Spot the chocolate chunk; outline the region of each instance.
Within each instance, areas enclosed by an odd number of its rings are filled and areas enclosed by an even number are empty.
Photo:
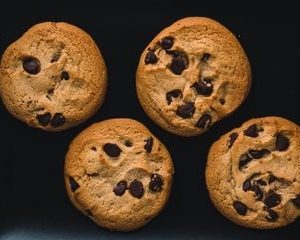
[[[235,201],[233,204],[233,206],[238,214],[244,216],[246,215],[248,209],[246,205],[239,201]]]
[[[121,180],[121,182],[120,180],[114,188],[113,191],[116,194],[114,195],[121,196],[125,193],[125,192],[127,189],[127,181],[123,180]]]
[[[203,115],[202,115],[195,125],[195,127],[204,129],[205,128],[209,128],[211,124],[212,119],[210,115],[209,114],[205,114]]]
[[[125,142],[125,146],[130,147],[134,146],[133,145],[133,144],[130,140],[126,140]]]
[[[256,124],[252,124],[254,125],[249,126],[244,132],[245,135],[250,137],[254,137],[253,138],[258,136],[259,134],[259,132]]]
[[[118,146],[117,144],[107,143],[103,146],[103,150],[108,156],[113,157],[118,157],[120,155],[121,151],[121,150]]]
[[[64,124],[66,121],[66,120],[62,113],[55,113],[55,114],[52,119],[51,118],[50,125],[53,127],[58,127],[64,125]]]
[[[184,52],[180,51],[168,51],[167,53],[172,55],[172,61],[169,67],[169,68],[174,74],[179,75],[188,67],[189,63],[187,55]]]
[[[262,186],[266,186],[267,184],[264,180],[260,179],[256,181],[258,182],[257,183]]]
[[[69,177],[69,181],[70,187],[72,192],[75,192],[80,186],[76,180],[72,177]]]
[[[44,114],[40,114],[36,116],[37,119],[40,125],[45,127],[46,126],[48,125],[51,119],[51,114],[48,112]]]
[[[273,210],[265,207],[264,210],[268,212],[269,215],[265,217],[268,221],[273,222],[277,221],[278,217],[279,217],[277,213]]]
[[[201,59],[202,62],[207,62],[211,56],[209,53],[204,53]]]
[[[281,200],[281,196],[278,194],[272,191],[270,191],[264,201],[264,203],[268,208],[272,208],[280,204]]]
[[[152,50],[148,50],[150,51],[146,54],[145,60],[145,64],[153,64],[157,63],[158,59],[154,52]]]
[[[289,144],[289,139],[281,133],[280,133],[276,135],[276,149],[279,151],[283,151],[287,150],[287,147],[288,149],[290,142]]]
[[[219,101],[221,105],[224,105],[225,103],[225,101],[222,97]]]
[[[251,181],[250,180],[246,180],[243,184],[243,191],[245,191],[245,192],[251,189]]]
[[[144,194],[144,188],[142,183],[136,179],[135,180],[131,182],[129,186],[129,190],[132,196],[136,197],[137,198],[141,198]]]
[[[252,185],[251,190],[252,191],[254,192],[256,196],[256,200],[260,200],[258,201],[262,200],[263,196],[264,195],[262,190],[261,190],[259,186],[255,185]]]
[[[192,87],[198,92],[196,93],[206,96],[212,95],[211,94],[213,90],[213,86],[211,82],[211,79],[206,78],[202,80],[200,80],[192,85]]]
[[[249,153],[252,158],[257,159],[263,158],[264,156],[270,154],[270,151],[267,149],[264,149],[260,150],[249,150]]]
[[[61,74],[61,80],[68,80],[69,79],[69,75],[67,71],[63,71]]]
[[[158,192],[162,190],[163,182],[162,177],[158,174],[153,174],[151,177],[151,179],[149,185],[149,189],[155,192]]]
[[[172,47],[174,43],[174,38],[170,36],[166,36],[168,37],[165,37],[162,39],[160,44],[163,49],[168,49],[172,48]]]
[[[153,138],[150,136],[149,138],[145,140],[145,143],[144,148],[148,154],[149,153],[150,153],[152,149],[153,145]]]
[[[252,160],[252,159],[249,155],[245,153],[246,154],[242,154],[239,160],[239,168],[240,170]]]
[[[172,101],[172,97],[173,98],[181,97],[182,95],[182,94],[181,90],[177,89],[167,92],[166,97],[166,98],[168,105],[170,105]]]
[[[300,194],[296,195],[296,198],[292,199],[293,204],[298,208],[300,209]]]
[[[191,118],[193,115],[195,111],[195,107],[193,102],[189,102],[183,105],[179,106],[178,107],[176,111],[176,114],[181,117],[184,118]]]
[[[277,178],[273,175],[270,175],[268,182],[270,184],[274,182]]]
[[[236,139],[237,139],[238,135],[236,132],[234,132],[230,134],[229,139],[229,144],[228,148],[231,148]]]
[[[31,74],[36,74],[40,72],[40,61],[37,59],[32,57],[28,57],[24,59],[23,60],[23,69],[27,72]]]

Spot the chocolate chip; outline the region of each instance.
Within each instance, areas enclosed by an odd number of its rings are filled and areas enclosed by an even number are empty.
[[[53,95],[54,91],[54,89],[52,88],[50,89],[48,89],[47,92],[49,95]]]
[[[272,191],[270,191],[264,201],[264,203],[268,208],[272,208],[280,204],[281,200],[281,196],[278,194]]]
[[[153,139],[154,138],[150,137],[144,141],[145,143],[144,148],[148,154],[149,153],[150,153],[152,149],[153,145]]]
[[[205,114],[203,115],[202,115],[195,125],[195,127],[204,129],[205,128],[209,128],[211,124],[212,119],[210,115],[209,114]]]
[[[151,177],[151,179],[149,185],[149,189],[155,192],[158,192],[162,190],[163,182],[162,177],[158,174],[153,174]]]
[[[172,47],[174,43],[174,38],[170,36],[169,36],[167,37],[166,37],[162,39],[160,44],[163,49],[168,49],[172,48]]]
[[[289,144],[289,139],[281,133],[280,133],[276,135],[276,149],[279,151],[283,151],[287,150],[287,147],[288,149],[290,142]]]
[[[59,51],[57,52],[55,52],[52,56],[51,63],[56,62],[58,61],[61,55],[61,52]]]
[[[189,63],[187,55],[183,52],[179,51],[168,51],[167,53],[172,55],[172,61],[169,67],[169,68],[174,74],[179,75],[188,67]]]
[[[267,211],[269,215],[265,217],[267,220],[271,222],[275,222],[278,218],[279,217],[277,213],[273,210],[265,207],[264,210]]]
[[[45,127],[46,126],[48,125],[51,119],[51,114],[48,112],[44,114],[40,114],[36,116],[37,119],[40,125]]]
[[[244,216],[246,215],[248,209],[246,205],[239,201],[235,201],[233,204],[233,206],[238,214]]]
[[[127,189],[127,181],[123,180],[121,180],[121,182],[120,180],[114,188],[113,191],[116,194],[114,195],[121,196],[125,193],[125,192]]]
[[[103,146],[103,150],[108,156],[113,157],[118,157],[120,155],[121,151],[121,150],[118,146],[117,144],[107,143]]]
[[[256,181],[258,182],[257,183],[262,186],[266,186],[267,184],[264,180],[260,179]]]
[[[178,107],[176,111],[176,114],[181,117],[184,118],[191,118],[193,115],[195,111],[195,107],[193,102],[189,102],[183,105],[179,106]]]
[[[97,148],[95,147],[91,147],[91,150],[96,151],[97,151]]]
[[[201,59],[202,62],[204,62],[208,61],[211,56],[209,53],[204,53]]]
[[[40,61],[37,59],[32,57],[28,57],[24,59],[23,60],[23,69],[27,72],[31,74],[36,74],[40,72]]]
[[[244,132],[245,135],[250,137],[254,137],[253,138],[258,136],[259,134],[259,132],[256,124],[252,124],[254,125],[249,126]]]
[[[80,186],[76,180],[72,177],[69,177],[69,181],[70,187],[72,192],[75,192]]]
[[[198,92],[196,93],[206,96],[212,95],[211,94],[213,90],[213,86],[211,82],[211,79],[206,78],[206,79],[201,80],[193,84],[192,87]]]
[[[134,146],[133,145],[133,144],[130,140],[126,140],[125,142],[125,146],[130,147]]]
[[[252,191],[254,192],[256,196],[256,200],[260,200],[258,201],[262,200],[263,196],[264,195],[262,190],[261,190],[259,186],[255,185],[252,185],[251,190]]]
[[[153,64],[157,63],[158,59],[154,52],[152,50],[148,50],[150,51],[146,54],[145,60],[145,64]]]
[[[260,150],[249,150],[249,153],[252,158],[257,159],[263,158],[264,156],[270,154],[270,151],[267,149],[264,149]]]
[[[129,190],[132,196],[136,197],[137,198],[141,198],[144,194],[144,188],[142,183],[136,179],[135,180],[131,182],[129,186]]]
[[[251,189],[251,181],[250,180],[246,180],[243,184],[243,191],[245,191],[245,192]]]
[[[69,80],[69,75],[67,71],[63,71],[61,74],[61,80]]]
[[[173,98],[181,97],[182,95],[182,94],[181,90],[177,89],[167,92],[166,97],[166,98],[168,105],[170,105],[172,101],[172,97]]]
[[[231,148],[236,139],[237,139],[238,135],[236,132],[234,132],[230,134],[229,139],[229,144],[228,148]]]
[[[223,105],[225,104],[225,100],[223,98],[219,100],[220,104]]]
[[[240,157],[239,162],[239,168],[240,170],[252,160],[252,159],[249,155],[245,153],[246,154],[242,154]]]
[[[53,127],[58,127],[64,125],[64,124],[66,121],[66,120],[62,113],[55,113],[55,114],[52,119],[51,118],[50,125]]]
[[[292,199],[293,204],[298,208],[300,209],[300,194],[296,195],[296,198]]]
[[[270,175],[268,182],[270,184],[274,182],[274,180],[275,182],[277,178],[273,175]]]

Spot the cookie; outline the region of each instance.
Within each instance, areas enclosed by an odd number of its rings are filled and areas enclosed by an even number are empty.
[[[202,17],[188,17],[174,23],[159,33],[150,43],[142,53],[137,70],[136,79],[137,95],[144,110],[153,121],[169,132],[184,136],[192,136],[201,134],[218,121],[230,114],[240,106],[247,96],[251,85],[251,72],[249,63],[246,55],[238,41],[232,33],[216,21]]]
[[[39,128],[49,131],[60,131],[72,127],[81,123],[90,117],[98,110],[102,103],[105,95],[107,83],[107,76],[105,64],[101,54],[97,46],[91,37],[84,31],[70,24],[61,22],[56,23],[52,22],[43,22],[32,27],[20,38],[6,49],[1,59],[0,80],[0,95],[5,106],[12,115],[30,126]]]
[[[249,120],[240,127],[235,129],[224,135],[217,141],[212,146],[209,152],[206,170],[206,183],[212,202],[223,215],[234,222],[245,227],[265,229],[281,227],[293,222],[300,214],[300,128],[295,124],[285,119],[278,117],[267,117]]]
[[[154,136],[150,132],[147,128],[137,121],[129,119],[111,119],[94,124],[79,134],[73,141],[70,146],[66,156],[65,167],[65,183],[68,195],[74,206],[100,226],[116,231],[131,231],[141,227],[146,224],[162,210],[166,204],[170,194],[172,182],[173,166],[171,157],[164,145]]]

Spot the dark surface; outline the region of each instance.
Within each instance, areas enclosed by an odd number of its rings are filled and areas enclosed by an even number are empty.
[[[300,53],[297,16],[290,11],[294,7],[263,10],[259,8],[249,9],[249,4],[243,3],[243,11],[238,11],[233,8],[224,9],[195,3],[191,5],[172,5],[167,2],[148,3],[145,7],[130,7],[125,3],[117,8],[113,5],[104,7],[83,3],[79,5],[56,4],[48,1],[30,6],[21,6],[13,1],[10,8],[2,8],[0,16],[0,49],[1,53],[27,29],[34,24],[46,20],[70,22],[82,28],[90,34],[100,46],[108,68],[109,84],[108,91],[103,106],[94,117],[76,128],[59,133],[49,133],[28,127],[14,118],[0,104],[1,155],[0,159],[1,171],[1,188],[0,239],[141,239],[238,239],[299,239],[300,221],[282,229],[265,231],[246,229],[235,225],[220,215],[212,205],[205,187],[204,174],[207,153],[211,144],[223,134],[253,117],[272,115],[282,116],[300,124],[300,115],[298,107],[300,99],[298,70]],[[158,32],[181,17],[194,15],[206,16],[216,19],[229,28],[238,37],[249,57],[253,73],[253,85],[248,99],[236,113],[213,126],[209,131],[201,136],[190,138],[184,138],[167,133],[154,124],[144,113],[137,100],[135,92],[135,72],[140,55],[147,44]],[[92,123],[114,117],[129,117],[141,121],[165,144],[172,154],[176,170],[172,195],[167,208],[156,218],[145,227],[132,233],[112,233],[96,226],[87,218],[82,215],[72,206],[67,198],[63,181],[63,169],[64,157],[69,143],[78,133]]]

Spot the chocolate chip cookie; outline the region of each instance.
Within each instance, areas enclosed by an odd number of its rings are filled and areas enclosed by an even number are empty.
[[[247,227],[264,229],[281,227],[294,221],[300,214],[300,128],[295,124],[285,119],[278,117],[267,117],[249,120],[240,127],[231,131],[223,136],[213,144],[209,152],[206,170],[206,182],[212,202],[221,213],[232,221],[240,225]]]
[[[44,22],[36,25],[31,28],[20,38],[7,48],[1,60],[0,93],[4,104],[8,111],[15,117],[31,126],[50,131],[58,131],[66,129],[76,125],[84,121],[95,113],[102,104],[106,90],[107,80],[107,76],[105,64],[101,54],[97,46],[91,37],[84,31],[72,25],[65,23]]]
[[[246,55],[238,41],[232,33],[219,23],[211,19],[200,17],[190,17],[179,20],[165,29],[156,36],[145,49],[141,56],[136,75],[137,94],[142,106],[151,119],[166,130],[178,135],[187,136],[199,135],[208,129],[216,122],[233,112],[245,100],[251,85],[251,72],[249,63]]]
[[[146,224],[162,210],[166,204],[170,194],[172,182],[173,167],[172,160],[167,150],[164,146],[156,137],[151,134],[147,128],[137,121],[129,119],[112,119],[94,124],[79,134],[73,141],[66,156],[65,167],[65,182],[68,195],[71,201],[81,212],[89,217],[96,223],[103,227],[116,231],[130,231],[138,228]]]

